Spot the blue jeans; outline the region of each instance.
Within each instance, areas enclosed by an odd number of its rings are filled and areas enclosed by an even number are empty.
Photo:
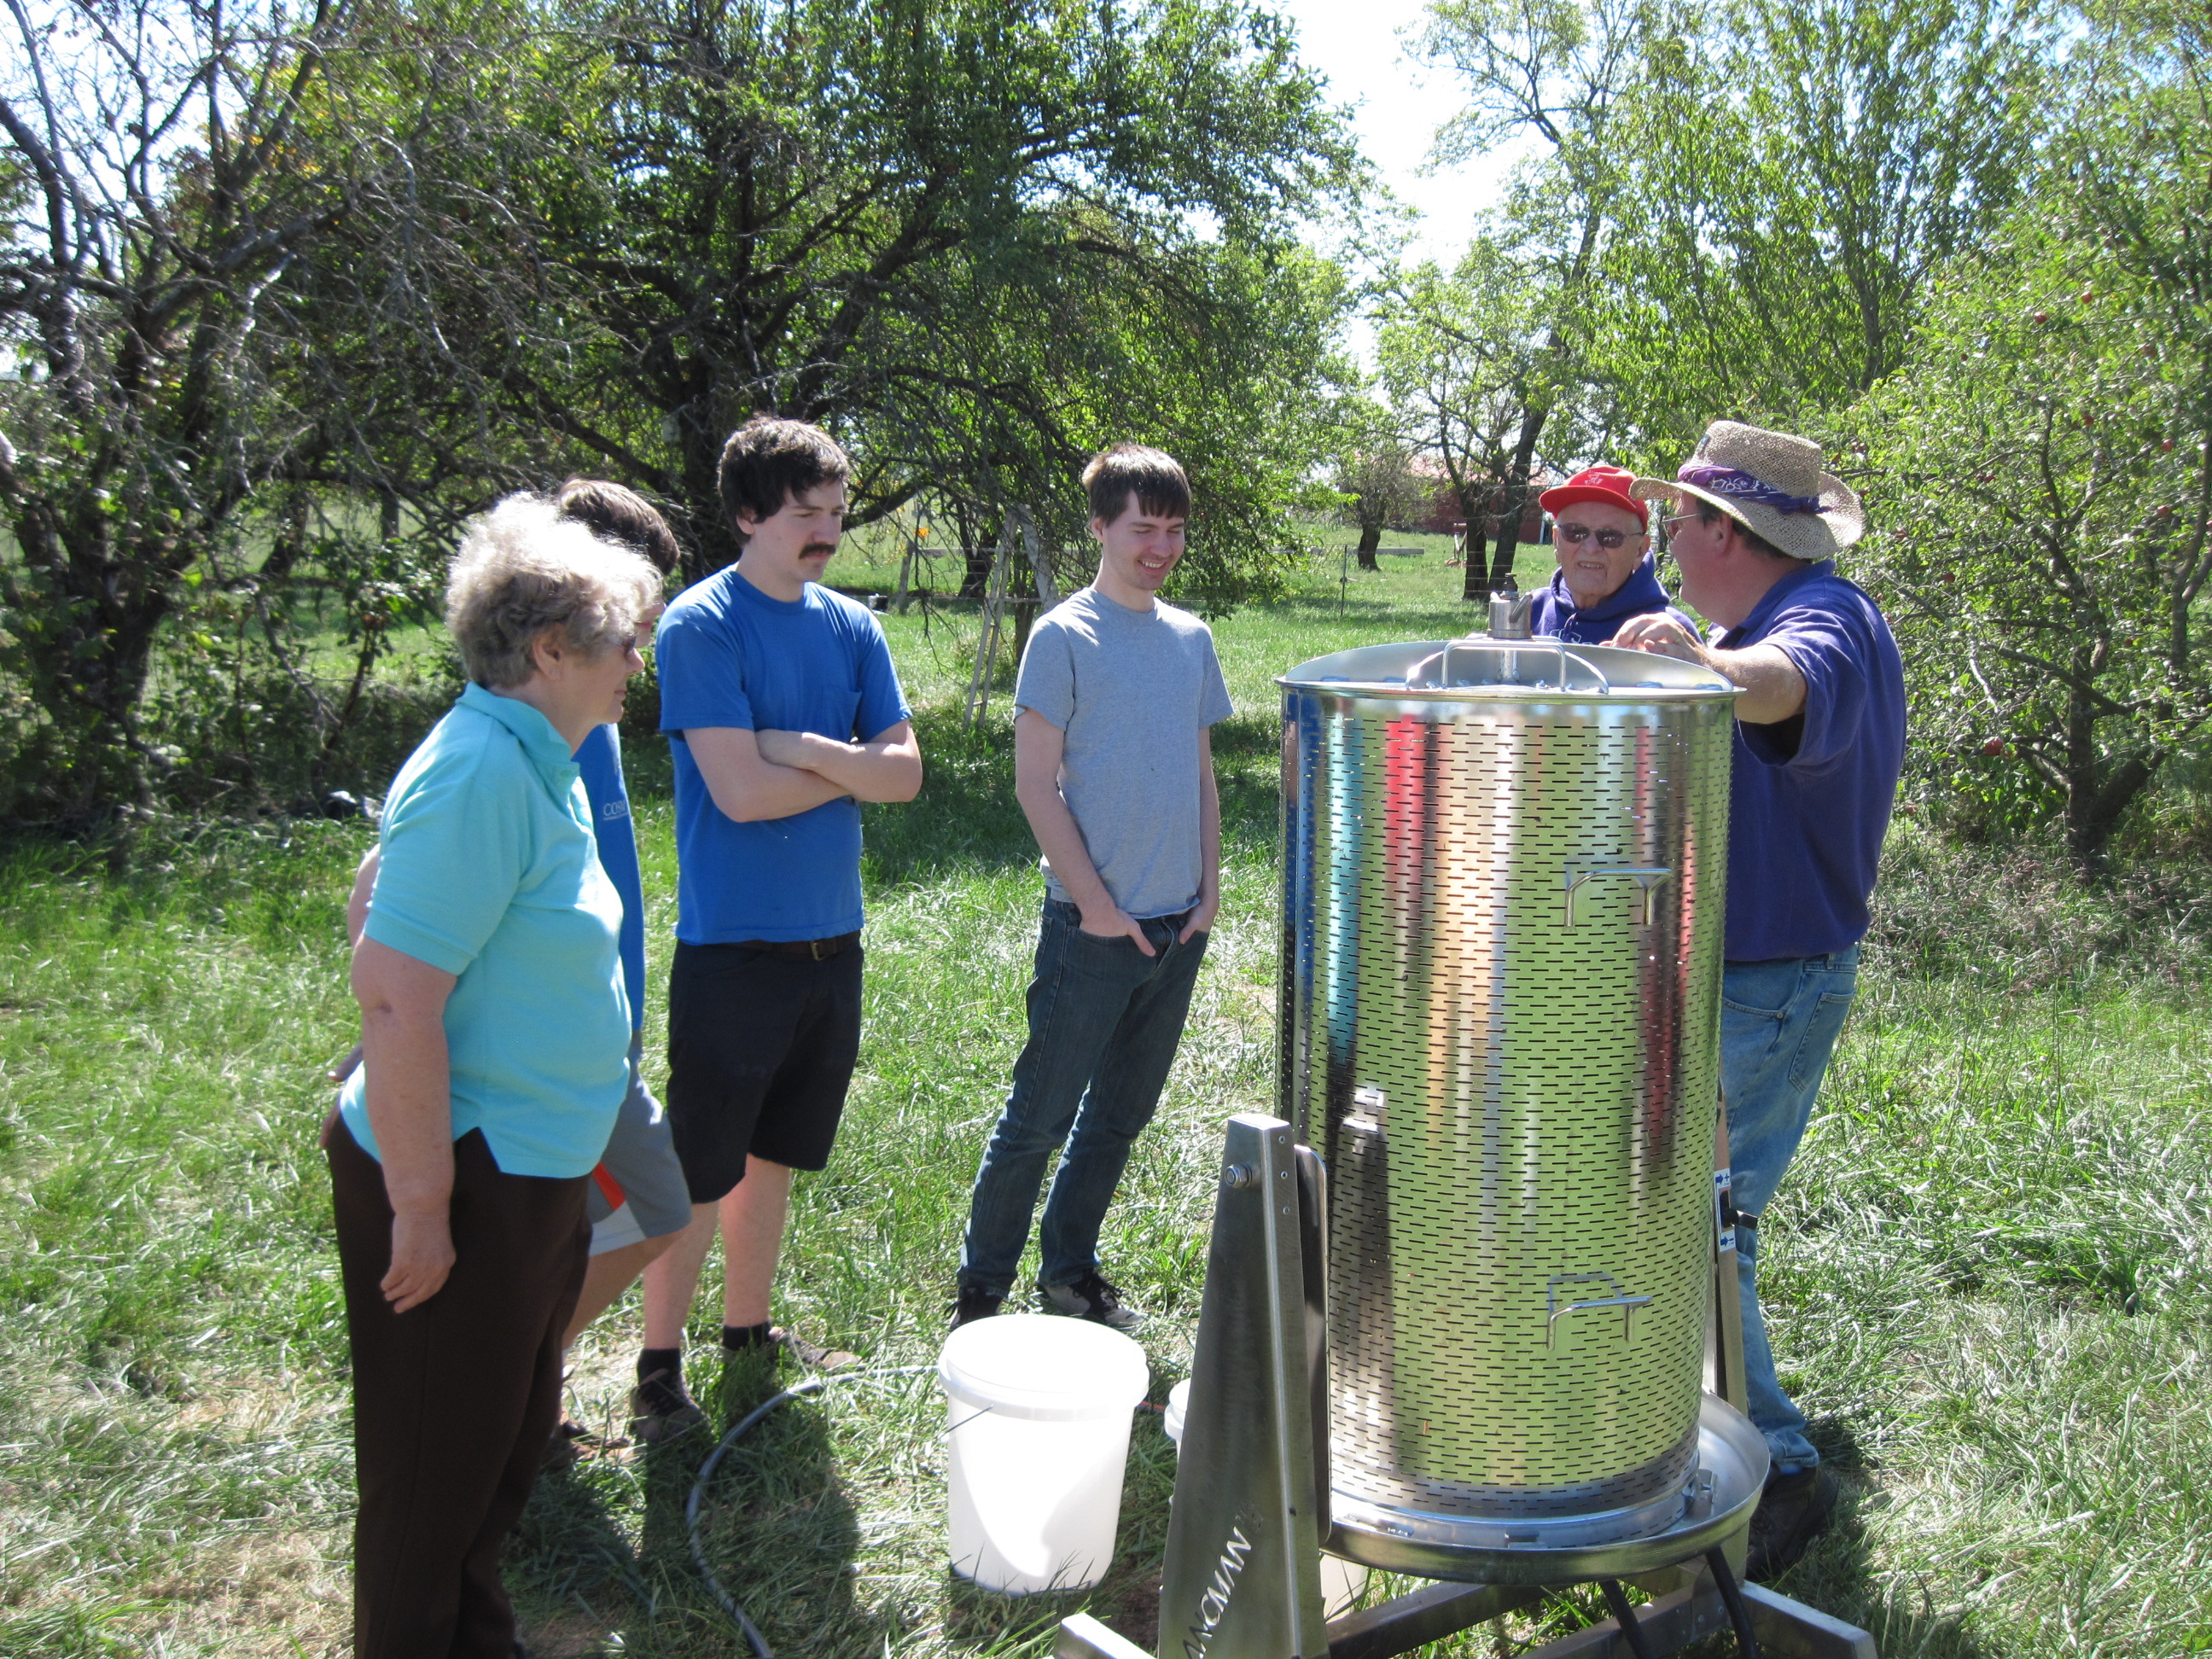
[[[1856,945],[1821,957],[1724,964],[1721,1036],[1723,1088],[1727,1103],[1733,1202],[1741,1215],[1756,1218],[1769,1203],[1802,1139],[1856,988],[1859,947]],[[1820,1456],[1804,1435],[1804,1415],[1781,1389],[1756,1291],[1757,1228],[1746,1226],[1738,1231],[1746,1378],[1751,1420],[1765,1433],[1778,1474],[1795,1473],[1817,1467]]]
[[[1152,1118],[1176,1053],[1208,936],[1177,941],[1180,920],[1159,919],[1141,923],[1156,955],[1147,957],[1128,936],[1103,938],[1083,933],[1075,905],[1046,900],[1027,1001],[1030,1035],[1014,1067],[1012,1089],[976,1176],[958,1278],[961,1289],[1003,1297],[1011,1291],[1048,1158],[1066,1145],[1043,1212],[1039,1285],[1069,1285],[1096,1268],[1097,1237],[1134,1140]]]

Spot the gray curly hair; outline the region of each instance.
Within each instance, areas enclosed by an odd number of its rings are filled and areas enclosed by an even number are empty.
[[[645,557],[596,536],[581,523],[565,518],[550,498],[523,491],[508,496],[471,522],[452,564],[446,596],[446,619],[471,680],[492,690],[522,685],[537,672],[534,645],[550,629],[559,629],[565,646],[593,657],[629,641],[661,593],[661,577]]]

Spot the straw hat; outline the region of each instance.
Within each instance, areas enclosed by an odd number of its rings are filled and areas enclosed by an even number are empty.
[[[1809,440],[1728,421],[1716,421],[1709,427],[1691,460],[1679,469],[1676,481],[1639,478],[1631,492],[1642,500],[1680,501],[1686,495],[1712,505],[1786,555],[1805,561],[1824,560],[1858,541],[1864,531],[1864,514],[1857,495],[1822,468],[1823,452]]]

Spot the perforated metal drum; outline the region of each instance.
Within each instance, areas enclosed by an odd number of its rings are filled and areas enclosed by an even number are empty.
[[[1700,1380],[1711,1245],[1711,1196],[1734,689],[1708,670],[1623,649],[1474,641],[1367,647],[1308,662],[1284,675],[1285,939],[1281,999],[1283,1114],[1328,1161],[1331,1510],[1339,1527],[1446,1548],[1569,1547],[1638,1536],[1672,1524],[1696,1498]]]

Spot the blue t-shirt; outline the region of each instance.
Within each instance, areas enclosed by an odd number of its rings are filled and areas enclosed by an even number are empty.
[[[1742,623],[1714,641],[1730,651],[1765,641],[1782,648],[1807,681],[1807,700],[1799,715],[1769,725],[1736,724],[1733,765],[1728,912],[1724,955],[1731,961],[1763,961],[1823,955],[1859,941],[1869,926],[1869,905],[1905,749],[1905,693],[1900,657],[1891,631],[1872,599],[1823,561],[1784,574]]]
[[[594,729],[574,755],[589,802],[601,864],[621,897],[624,907],[619,943],[634,1032],[643,1029],[645,987],[644,915],[639,856],[621,761],[618,727],[609,724]]]
[[[678,940],[690,944],[801,940],[857,932],[863,921],[860,872],[862,815],[848,796],[781,819],[738,823],[719,811],[682,735],[687,729],[715,727],[811,732],[842,741],[872,741],[910,716],[878,621],[864,605],[810,582],[799,601],[780,601],[759,591],[733,566],[685,591],[666,609],[656,633],[662,731],[671,736],[675,772],[679,880]]]
[[[1556,636],[1567,644],[1602,644],[1609,642],[1623,623],[1634,616],[1662,612],[1680,623],[1695,637],[1702,637],[1701,631],[1690,616],[1671,605],[1657,577],[1654,561],[1648,555],[1616,592],[1587,609],[1577,607],[1560,571],[1555,571],[1548,585],[1533,597],[1530,617],[1531,632],[1539,636]]]
[[[480,1128],[501,1170],[512,1176],[580,1177],[599,1160],[628,1086],[630,1029],[618,949],[623,902],[599,862],[586,797],[566,742],[536,708],[471,684],[403,767],[388,795],[380,832],[381,859],[366,917],[365,936],[458,977],[442,1014],[449,1054],[451,1129],[455,1139]],[[365,1105],[366,1066],[347,1079],[339,1106],[354,1139],[374,1157],[380,1156]]]

